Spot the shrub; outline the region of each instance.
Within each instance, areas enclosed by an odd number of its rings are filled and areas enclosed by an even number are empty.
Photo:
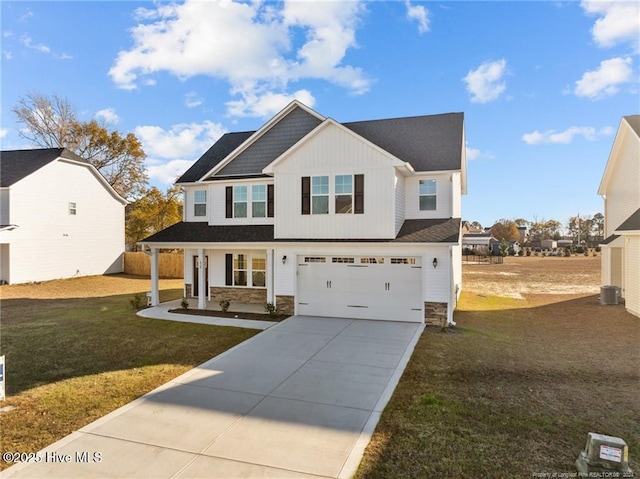
[[[230,304],[231,303],[227,300],[221,300],[219,303],[220,307],[222,312],[227,312],[229,308]]]
[[[518,256],[520,257],[524,256],[524,250],[522,249],[521,248],[518,252]]]
[[[590,249],[586,248],[584,250],[584,256],[587,257],[589,256],[589,250]]]
[[[566,247],[565,250],[565,256],[567,257],[571,257],[572,252],[570,247]]]
[[[532,252],[531,253],[531,248],[527,248],[526,252],[526,256],[529,257],[531,256]]]
[[[594,251],[597,253],[601,252],[601,247],[599,246],[597,246]]]
[[[275,304],[268,302],[264,304],[265,311],[269,314],[269,316],[273,318],[274,317],[279,313],[279,310]]]
[[[146,304],[145,303],[146,296],[141,293],[137,293],[131,300],[130,298],[130,303],[133,309],[139,310],[143,308]]]
[[[180,303],[182,309],[188,309],[189,307],[188,299],[185,297],[183,297]]]

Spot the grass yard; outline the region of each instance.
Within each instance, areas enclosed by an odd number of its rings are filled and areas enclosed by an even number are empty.
[[[471,265],[463,267],[464,289],[456,316],[457,327],[443,334],[436,328],[426,329],[401,380],[378,425],[356,477],[360,479],[381,478],[458,478],[462,477],[531,478],[536,473],[576,473],[574,462],[584,447],[588,431],[623,437],[629,445],[630,466],[638,476],[640,469],[640,319],[627,313],[622,306],[600,306],[597,295],[599,280],[600,258],[531,258],[507,258],[504,265]]]
[[[148,279],[125,275],[110,275],[45,282],[39,284],[0,286],[1,353],[6,355],[6,400],[0,403],[1,407],[12,406],[12,410],[0,413],[1,435],[0,444],[2,451],[34,452],[138,397],[254,335],[259,331],[146,319],[137,317],[129,302],[135,294],[147,291],[151,285]],[[160,280],[161,302],[182,297],[182,280]],[[2,462],[0,468],[4,469],[10,465]]]

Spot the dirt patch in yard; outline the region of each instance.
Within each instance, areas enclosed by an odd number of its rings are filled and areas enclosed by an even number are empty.
[[[527,294],[549,294],[554,295],[577,294],[595,294],[599,293],[601,257],[590,257],[576,256],[571,258],[557,257],[506,257],[503,264],[471,264],[463,266],[463,290],[468,292],[521,299]]]

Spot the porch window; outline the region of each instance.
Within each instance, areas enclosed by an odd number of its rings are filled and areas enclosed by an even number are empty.
[[[353,175],[335,175],[335,213],[339,214],[346,213],[353,213]]]
[[[234,216],[236,218],[247,218],[247,186],[233,186],[233,194]]]
[[[248,265],[247,260],[247,255],[243,254],[233,254],[233,286],[247,286],[247,269]]]
[[[194,193],[194,216],[201,217],[206,215],[206,190],[195,190]]]
[[[267,189],[266,185],[253,185],[251,194],[252,198],[252,217],[266,217],[267,207]]]
[[[266,257],[263,255],[256,255],[258,254],[252,256],[251,265],[252,263],[252,286],[257,287],[264,287],[266,284]]]
[[[421,211],[435,211],[437,206],[436,195],[436,179],[429,179],[427,180],[420,180],[419,185],[419,207]]]

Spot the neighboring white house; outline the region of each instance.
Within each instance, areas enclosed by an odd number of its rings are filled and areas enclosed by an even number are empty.
[[[127,202],[120,197],[93,166],[69,150],[56,148],[6,151],[0,152],[0,280],[11,284],[118,272],[122,272],[122,254],[124,250],[124,209]]]
[[[640,115],[622,117],[598,192],[605,199],[605,239],[602,244],[602,261],[601,284],[621,287],[621,294],[625,301],[626,309],[636,316],[640,316]]]
[[[326,118],[295,100],[257,131],[224,134],[176,183],[184,190],[184,220],[140,242],[152,256],[152,304],[158,304],[157,251],[161,248],[184,249],[185,296],[198,298],[198,308],[204,309],[208,302],[275,303],[282,311],[293,314],[422,322],[426,319],[453,322],[453,313],[461,287],[461,195],[466,193],[466,163],[463,113],[458,113],[345,123]]]

